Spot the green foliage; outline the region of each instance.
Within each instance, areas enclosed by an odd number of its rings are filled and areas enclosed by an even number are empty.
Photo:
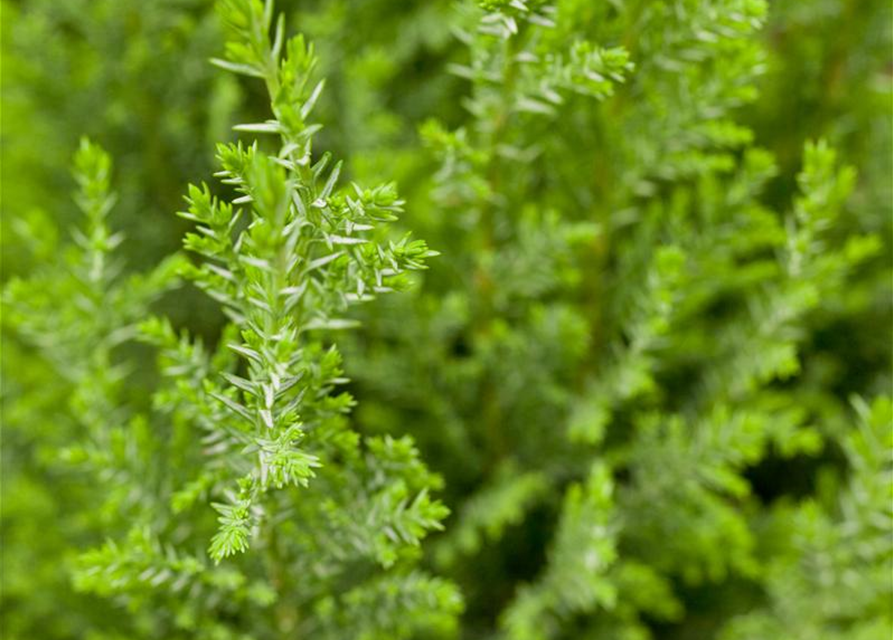
[[[212,164],[208,145],[228,134],[230,119],[242,100],[238,86],[228,77],[215,73],[205,60],[219,47],[218,27],[206,0],[166,0],[148,3],[113,0],[73,0],[60,3],[53,0],[3,0],[2,49],[3,87],[4,207],[17,215],[49,215],[67,228],[76,221],[68,212],[68,165],[72,149],[83,134],[102,141],[116,160],[116,189],[120,191],[116,226],[140,241],[127,249],[129,266],[138,270],[177,248],[182,226],[169,224],[169,214],[180,203],[180,190],[189,176],[206,172]],[[14,233],[5,233],[2,258],[6,277],[27,271],[32,263]]]
[[[71,414],[78,424],[65,458],[103,483],[119,485],[80,515],[92,517],[91,531],[109,539],[103,546],[79,554],[72,564],[74,589],[126,603],[132,617],[120,629],[132,637],[176,637],[199,632],[223,638],[263,637],[320,631],[330,637],[407,637],[422,629],[444,632],[452,627],[462,603],[453,585],[414,569],[419,543],[449,512],[429,494],[441,483],[419,460],[410,438],[361,438],[346,418],[354,400],[335,389],[346,382],[330,332],[353,324],[342,315],[349,306],[401,285],[403,271],[424,268],[424,259],[433,255],[422,240],[387,240],[381,225],[396,218],[402,204],[392,183],[369,189],[337,186],[340,164],[331,165],[328,153],[314,161],[310,143],[317,127],[306,122],[321,87],[305,92],[314,64],[313,50],[298,35],[283,46],[283,26],[272,44],[264,34],[271,27],[272,3],[222,2],[221,13],[233,33],[223,66],[265,78],[276,119],[236,130],[281,133],[281,148],[273,153],[235,143],[218,147],[221,179],[239,192],[232,202],[212,196],[208,187],[190,187],[185,217],[197,226],[184,245],[202,258],[194,267],[176,256],[147,277],[120,278],[119,236],[105,222],[113,204],[110,157],[86,141],[75,159],[79,206],[87,219],[65,264],[29,280],[15,280],[7,286],[7,300],[20,335],[46,352],[49,361],[74,385]],[[213,350],[161,317],[149,317],[148,303],[170,284],[178,271],[217,301],[230,321]],[[141,356],[124,348],[135,337],[159,350],[160,375],[151,405],[123,393]],[[256,544],[261,548],[236,566],[216,565]],[[103,638],[103,629],[116,627],[97,623],[89,632]],[[209,501],[219,515],[217,533],[207,506]],[[199,550],[205,535],[211,538],[207,556]]]
[[[848,481],[834,476],[826,476],[825,495],[798,505],[780,505],[771,516],[780,549],[768,560],[766,582],[770,602],[764,607],[733,620],[722,637],[733,639],[770,637],[783,638],[883,638],[889,630],[889,604],[892,593],[888,570],[893,556],[889,541],[891,523],[890,492],[893,452],[890,426],[893,421],[890,398],[878,398],[870,405],[859,398],[853,398],[858,422],[857,428],[840,437],[851,471]]]
[[[890,635],[893,547],[890,337],[893,293],[890,6],[877,0],[542,1],[280,0],[278,17],[270,0],[3,1],[3,375],[2,630],[8,638],[423,639],[877,639]],[[74,160],[75,208],[70,205],[67,155],[84,134],[103,141],[112,154],[83,138]],[[216,183],[183,186],[216,164]]]
[[[573,484],[568,487],[563,500],[561,516],[550,551],[548,568],[533,585],[523,587],[501,621],[509,637],[534,640],[554,636],[562,629],[562,623],[573,615],[590,613],[601,607],[612,608],[616,600],[616,589],[604,574],[616,559],[615,539],[610,529],[613,504],[612,497],[613,488],[608,468],[598,463],[592,469],[585,485]]]
[[[858,178],[826,141],[801,141],[799,166],[778,167],[772,154],[758,146],[741,107],[758,102],[760,80],[772,58],[758,38],[768,8],[762,2],[568,3],[482,3],[462,14],[459,38],[468,49],[450,69],[467,81],[464,102],[469,115],[458,126],[430,120],[419,129],[436,169],[426,198],[434,212],[415,222],[451,265],[429,273],[419,294],[381,306],[366,321],[376,335],[357,344],[351,373],[365,385],[359,416],[374,429],[404,424],[443,473],[456,514],[434,556],[468,593],[468,637],[542,638],[699,637],[718,634],[727,620],[771,598],[772,569],[780,533],[766,524],[776,498],[787,502],[816,491],[814,478],[848,468],[834,455],[849,418],[847,393],[875,395],[889,388],[889,355],[874,360],[874,348],[890,344],[861,320],[890,326],[889,237],[853,194],[881,188]],[[856,321],[866,341],[856,364],[847,344],[828,338]],[[597,501],[590,469],[598,461],[602,492],[614,486],[611,502]],[[890,625],[888,612],[863,613],[868,629]],[[580,53],[598,52],[600,90],[586,83],[597,61]],[[705,604],[699,595],[709,588],[720,603]],[[889,568],[889,561],[876,556],[872,566]],[[804,612],[822,608],[810,599]],[[786,478],[789,465],[801,479]]]

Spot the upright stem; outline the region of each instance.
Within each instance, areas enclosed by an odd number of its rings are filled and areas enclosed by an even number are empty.
[[[499,152],[511,114],[511,108],[515,79],[515,37],[507,37],[503,43],[503,80],[501,88],[501,110],[495,117],[488,141],[491,153],[487,169],[487,180],[494,198],[502,195],[504,166]],[[489,258],[496,249],[495,222],[497,204],[492,197],[482,208],[481,227],[483,236],[481,253],[488,259],[478,263],[475,277],[480,303],[476,326],[476,334],[482,339],[491,335],[494,315],[494,284],[489,268]],[[488,449],[488,464],[492,469],[504,456],[507,448],[502,427],[502,413],[493,375],[488,375],[484,381],[481,399],[483,407],[482,412]]]

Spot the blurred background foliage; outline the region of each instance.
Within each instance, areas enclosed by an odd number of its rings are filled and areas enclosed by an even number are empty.
[[[363,309],[365,328],[345,350],[361,430],[414,435],[429,466],[446,479],[445,500],[454,511],[445,535],[430,546],[429,563],[460,584],[466,598],[465,638],[490,638],[498,627],[510,637],[673,638],[888,638],[890,552],[844,559],[858,514],[835,506],[848,493],[889,503],[888,467],[871,456],[890,436],[890,403],[848,400],[890,392],[893,149],[891,145],[891,5],[885,0],[774,0],[764,27],[730,36],[702,71],[666,65],[685,20],[709,8],[723,17],[759,2],[559,2],[561,12],[575,17],[530,46],[557,49],[578,36],[628,48],[636,69],[606,97],[569,96],[558,117],[520,119],[495,134],[488,111],[500,98],[456,68],[505,55],[462,40],[455,32],[474,33],[477,12],[443,0],[282,0],[277,7],[316,44],[328,85],[318,108],[321,146],[346,159],[346,177],[364,183],[395,179],[408,203],[404,224],[444,254],[411,295]],[[221,48],[218,22],[207,0],[2,0],[2,279],[29,273],[64,246],[75,215],[68,161],[80,135],[89,134],[116,158],[117,224],[123,231],[127,270],[144,271],[178,249],[185,225],[176,217],[187,182],[211,175],[214,143],[234,139],[229,126],[265,114],[264,95],[206,63]],[[74,427],[61,412],[71,390],[3,324],[3,630],[8,638],[110,638],[111,605],[71,589],[67,569],[73,552],[102,539],[102,525],[83,516],[93,489],[57,466]],[[723,334],[735,348],[705,338],[734,324],[752,282],[768,281],[755,260],[703,261],[725,288],[704,308],[698,299],[715,293],[692,285],[680,319],[666,318],[660,301],[678,289],[673,278],[699,280],[679,265],[680,238],[716,243],[719,254],[734,254],[736,238],[701,227],[733,205],[723,198],[737,187],[747,190],[748,225],[764,211],[786,211],[796,205],[805,141],[823,137],[859,175],[833,224],[832,248],[859,234],[880,239],[817,301],[792,311],[797,356],[788,373],[757,380],[760,393],[711,392],[694,383],[708,358],[747,370],[741,356],[771,359],[776,334],[763,341]],[[534,613],[545,587],[518,591],[519,584],[548,585],[550,567],[561,567],[560,540],[577,502],[593,499],[582,487],[594,450],[613,464],[622,531],[612,543],[623,560],[611,578],[620,607],[596,588],[592,600],[613,613],[585,622],[569,607],[562,636]],[[781,439],[779,412],[803,412],[787,422],[818,424],[784,454],[727,442],[708,425],[735,423],[715,404],[774,416],[764,437]],[[679,432],[695,416],[707,447],[739,452],[743,459],[712,461],[725,496],[674,497],[672,459],[705,465]],[[157,303],[179,325],[215,341],[223,320],[203,298],[186,289]],[[660,348],[626,370],[624,328],[639,323],[657,336]],[[541,155],[516,165],[474,157],[478,151],[541,141]],[[611,407],[580,401],[607,370],[618,375]],[[763,258],[778,247],[753,237],[782,232],[778,222],[742,232]],[[154,374],[137,370],[127,393],[147,399]],[[691,209],[701,218],[679,235],[660,226]],[[565,424],[583,414],[579,440],[567,442]],[[491,205],[479,190],[503,192],[509,202]],[[686,328],[685,308],[696,309],[698,321]],[[609,420],[585,415],[591,409],[612,414]],[[811,578],[811,563],[832,567]],[[662,340],[668,322],[678,339]],[[527,614],[543,628],[526,629]]]

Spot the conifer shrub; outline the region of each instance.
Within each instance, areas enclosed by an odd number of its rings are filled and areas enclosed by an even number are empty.
[[[256,0],[34,3],[3,2],[4,103],[2,596],[0,630],[4,638],[429,639],[562,640],[566,639],[881,640],[893,629],[893,508],[891,78],[890,6],[882,2],[741,0],[614,2],[520,0],[280,2]]]

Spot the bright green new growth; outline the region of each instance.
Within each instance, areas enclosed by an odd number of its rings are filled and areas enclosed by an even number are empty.
[[[291,485],[305,486],[325,460],[348,453],[355,443],[344,442],[343,418],[353,402],[348,394],[333,391],[341,383],[340,360],[334,348],[324,349],[311,332],[349,328],[353,323],[342,315],[349,305],[370,299],[374,293],[390,291],[404,271],[424,268],[423,260],[435,254],[421,241],[387,242],[381,235],[380,224],[396,219],[402,204],[392,183],[370,189],[337,187],[342,163],[332,164],[328,154],[314,162],[311,151],[313,135],[320,127],[307,121],[324,83],[310,84],[316,59],[301,35],[285,42],[282,16],[276,23],[274,42],[270,41],[272,2],[221,2],[220,13],[230,33],[226,60],[214,60],[219,67],[265,80],[275,118],[259,124],[238,125],[235,130],[279,135],[282,147],[270,156],[255,143],[246,149],[240,144],[220,145],[217,157],[223,169],[216,175],[242,195],[229,204],[212,197],[207,186],[189,188],[189,211],[179,215],[196,223],[198,232],[187,235],[186,248],[205,258],[200,267],[190,272],[190,278],[220,303],[239,332],[240,340],[226,345],[242,358],[248,373],[221,372],[225,388],[212,376],[204,381],[204,392],[219,403],[226,417],[204,425],[220,463],[237,481],[225,503],[216,503],[221,526],[210,547],[215,561],[246,549],[263,512],[262,494]],[[424,494],[400,497],[401,517],[419,522],[419,528],[399,529],[394,540],[415,544],[426,528],[435,527],[446,512]]]

